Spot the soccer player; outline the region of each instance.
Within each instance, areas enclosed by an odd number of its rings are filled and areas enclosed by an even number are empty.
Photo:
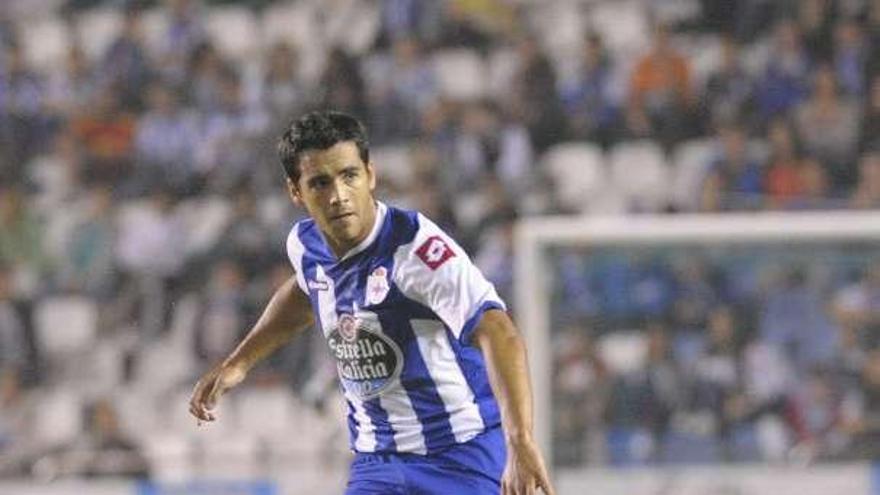
[[[214,421],[212,410],[223,393],[241,382],[252,367],[312,324],[322,331],[336,364],[348,410],[350,445],[355,453],[346,494],[513,494],[554,493],[542,456],[533,437],[532,401],[524,344],[495,290],[456,243],[424,215],[382,204],[373,197],[376,178],[363,125],[354,118],[338,112],[315,112],[293,123],[281,138],[278,149],[291,199],[312,217],[294,224],[285,247],[296,274],[277,290],[251,331],[227,358],[204,375],[194,388],[189,411],[200,421]]]

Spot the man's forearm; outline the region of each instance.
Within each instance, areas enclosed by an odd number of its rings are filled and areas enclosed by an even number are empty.
[[[224,362],[224,366],[232,366],[240,369],[245,372],[288,342],[314,321],[308,299],[295,285],[295,279],[291,278],[280,287],[276,291],[259,319],[248,334]]]
[[[532,435],[533,427],[533,405],[525,345],[506,313],[499,310],[485,312],[475,335],[475,343],[481,350],[486,360],[487,368],[491,385],[500,406],[505,434],[509,443]]]

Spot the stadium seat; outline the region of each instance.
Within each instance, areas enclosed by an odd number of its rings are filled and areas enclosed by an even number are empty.
[[[625,53],[632,55],[642,52],[648,45],[650,30],[644,7],[641,1],[625,0],[610,2],[598,2],[590,8],[587,18],[587,25],[601,35],[607,47],[616,54]]]
[[[576,142],[569,142],[556,145],[548,150],[542,157],[542,168],[549,175],[561,205],[571,211],[581,212],[589,210],[591,204],[607,185],[604,157],[600,148],[592,144]]]
[[[166,9],[162,8],[154,8],[143,12],[141,20],[144,39],[147,51],[153,56],[156,56],[168,47],[166,45],[167,33],[170,25],[170,21]]]
[[[290,389],[280,386],[265,386],[263,387],[253,387],[243,391],[236,398],[236,406],[238,410],[239,422],[242,430],[261,439],[267,440],[290,431],[291,427],[297,420],[297,405],[292,401]]]
[[[673,169],[673,174],[671,198],[674,206],[683,211],[693,211],[698,210],[702,183],[713,155],[714,143],[712,139],[695,139],[680,144],[674,151],[672,155]]]
[[[244,61],[258,53],[259,45],[258,25],[251,11],[244,7],[230,7],[216,7],[208,10],[205,19],[205,28],[209,37],[220,52],[236,60]]]
[[[537,31],[540,43],[550,53],[574,47],[580,46],[585,26],[584,18],[582,14],[583,10],[577,3],[569,1],[544,2],[537,8],[530,9],[529,22]]]
[[[83,12],[75,20],[75,27],[77,39],[81,42],[86,57],[91,60],[98,60],[102,58],[112,42],[120,35],[123,23],[123,16],[120,9],[111,7],[102,7]]]
[[[413,181],[413,169],[409,146],[405,145],[387,145],[374,147],[370,151],[370,159],[375,165],[377,172],[379,181],[391,183],[397,188],[409,188]]]
[[[193,458],[194,454],[194,446],[192,441],[187,437],[171,433],[159,431],[154,431],[144,437],[143,444],[144,453],[150,465],[152,478],[165,481],[188,480],[192,478],[194,474]]]
[[[617,374],[624,374],[638,370],[643,367],[647,353],[647,343],[643,334],[630,331],[610,332],[600,337],[597,343],[600,355],[611,371]]]
[[[35,309],[35,324],[36,336],[41,349],[48,357],[61,357],[86,351],[92,346],[97,330],[98,311],[95,302],[85,297],[69,296],[71,297],[60,296],[43,299]]]
[[[72,389],[68,387],[47,390],[39,398],[40,407],[36,408],[34,420],[36,441],[43,445],[50,446],[57,446],[65,444],[76,438],[83,426],[83,399]]]
[[[342,46],[351,53],[358,54],[363,54],[372,48],[379,33],[381,25],[380,11],[369,4],[358,0],[337,0],[334,4],[334,15],[324,17],[324,39],[327,46]]]
[[[63,20],[57,17],[47,17],[29,22],[27,28],[17,30],[21,37],[26,58],[37,70],[48,72],[54,68],[62,65],[71,44],[69,27]]]
[[[217,244],[222,234],[231,220],[231,204],[225,199],[218,196],[190,200],[181,205],[179,209],[182,213],[187,231],[187,253],[193,253],[204,252]]]
[[[623,195],[630,210],[640,212],[655,212],[664,209],[669,203],[671,176],[663,151],[657,143],[650,141],[636,141],[617,144],[610,152],[610,168],[611,182]]]
[[[453,100],[478,100],[487,94],[487,88],[485,75],[487,70],[487,64],[475,51],[466,49],[438,51],[432,58],[434,65],[434,72],[437,78],[440,92],[443,96]]]

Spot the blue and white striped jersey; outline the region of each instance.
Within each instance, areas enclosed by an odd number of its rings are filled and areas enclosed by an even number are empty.
[[[470,337],[483,312],[492,308],[505,309],[494,288],[471,262],[466,253],[436,225],[421,214],[377,203],[377,221],[366,239],[339,259],[333,254],[311,218],[295,223],[287,242],[287,253],[296,271],[298,286],[309,296],[317,322],[334,357],[347,403],[351,448],[357,452],[402,452],[428,454],[465,441],[500,423],[499,409],[491,390],[481,352],[469,344]]]

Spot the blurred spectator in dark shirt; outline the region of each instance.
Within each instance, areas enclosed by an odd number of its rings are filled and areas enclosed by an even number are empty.
[[[688,136],[691,131],[691,114],[694,101],[694,96],[691,86],[691,74],[688,60],[673,48],[667,26],[657,25],[654,29],[653,41],[649,52],[638,61],[632,73],[629,84],[629,97],[627,113],[627,120],[630,131],[637,136],[654,137],[667,147]]]
[[[848,402],[847,412],[844,422],[845,431],[851,434],[852,442],[847,451],[848,456],[858,459],[875,459],[880,457],[880,349],[874,349],[869,354],[861,374],[860,389],[852,395]]]
[[[866,70],[870,53],[870,47],[866,44],[867,40],[859,24],[853,19],[845,19],[838,22],[835,27],[834,40],[834,51],[832,60],[834,71],[842,93],[852,97],[860,97],[865,94],[867,82],[867,74]]]
[[[358,60],[348,54],[340,47],[335,47],[330,51],[324,71],[321,76],[319,86],[316,90],[320,96],[318,100],[321,107],[332,108],[349,113],[363,120],[367,119],[367,112],[365,88],[365,84],[360,71]]]
[[[106,302],[112,298],[115,281],[114,273],[115,269],[113,247],[116,242],[116,225],[114,211],[113,194],[109,186],[94,186],[85,196],[81,211],[70,230],[70,235],[64,239],[62,253],[57,274],[59,288],[87,295],[101,302]]]
[[[231,259],[224,259],[213,266],[207,288],[201,304],[195,337],[195,353],[205,364],[220,362],[223,358],[241,337],[242,332],[248,323],[248,311],[245,290],[245,277],[241,266]]]
[[[541,153],[554,144],[565,139],[566,133],[565,113],[558,95],[557,75],[555,69],[546,53],[542,50],[538,40],[532,36],[526,35],[517,42],[516,50],[517,64],[512,83],[512,91],[502,103],[512,115],[518,116],[529,132],[535,151]]]
[[[111,43],[104,55],[100,68],[100,83],[105,86],[113,86],[119,89],[119,96],[121,100],[123,109],[131,111],[139,111],[143,105],[143,97],[148,83],[152,75],[152,68],[144,45],[141,24],[142,14],[140,8],[132,5],[125,8],[122,32],[119,37]]]
[[[770,148],[768,161],[765,172],[765,188],[767,196],[767,206],[771,208],[784,208],[802,193],[804,187],[802,174],[803,164],[791,125],[785,118],[775,118],[768,127],[767,134]]]
[[[85,153],[84,160],[84,180],[90,184],[116,184],[131,173],[131,161],[134,148],[135,118],[122,108],[119,91],[111,85],[103,88],[96,94],[92,105],[85,114],[78,117],[71,124],[73,133],[82,145]]]
[[[0,381],[6,375],[14,376],[17,382],[20,374],[24,369],[29,355],[27,344],[26,327],[26,321],[21,308],[14,299],[13,274],[7,265],[0,263]]]
[[[259,92],[261,96],[263,106],[270,112],[273,127],[283,126],[292,116],[302,114],[307,105],[309,92],[300,77],[299,70],[299,55],[295,48],[286,42],[278,42],[269,48],[266,58],[266,65],[260,85]]]
[[[574,79],[563,85],[561,96],[567,116],[572,138],[593,140],[607,146],[614,139],[620,111],[614,106],[610,92],[612,69],[612,61],[598,34],[590,32],[585,38],[581,53],[579,69]]]
[[[865,153],[859,161],[859,178],[850,200],[850,206],[854,208],[865,209],[880,209],[880,151]]]
[[[80,44],[74,43],[68,48],[62,69],[51,73],[49,83],[49,105],[52,113],[61,120],[65,121],[85,113],[98,88],[99,84],[92,65],[88,60]]]
[[[880,152],[880,72],[870,80],[867,93],[864,102],[864,107],[862,119],[862,131],[859,148],[861,152],[869,151]],[[880,54],[880,49],[875,50]]]
[[[799,136],[807,152],[818,159],[827,166],[834,190],[838,193],[846,191],[855,184],[856,174],[855,159],[858,146],[860,117],[858,108],[855,102],[839,94],[833,71],[827,66],[823,66],[816,72],[814,86],[811,96],[798,107],[796,115],[796,123]]]
[[[749,156],[746,139],[743,129],[736,125],[727,125],[718,131],[719,152],[710,165],[702,186],[701,199],[701,208],[705,211],[718,211],[734,209],[753,208],[759,205],[763,191],[762,174],[758,162]]]
[[[188,84],[189,68],[191,59],[199,48],[208,39],[202,23],[203,16],[200,10],[200,0],[166,0],[167,10],[170,19],[165,33],[160,43],[159,49],[158,70],[162,76],[176,84]]]
[[[14,185],[8,186],[0,183],[0,264],[10,267],[16,291],[32,296],[47,288],[46,275],[51,267],[52,261],[45,248],[44,243],[46,224],[28,204],[28,198],[22,189]]]
[[[810,60],[808,54],[803,45],[800,31],[796,23],[790,20],[782,20],[776,25],[772,45],[763,74],[757,85],[757,100],[760,117],[765,120],[780,114],[786,113],[803,99],[807,93],[810,69]]]
[[[5,150],[0,158],[0,180],[9,181],[18,181],[24,174],[24,166],[39,150],[41,145],[49,136],[48,120],[45,115],[46,95],[46,85],[42,78],[28,65],[23,49],[16,43],[6,47],[0,46],[0,51],[5,52],[3,63],[0,67],[0,148]]]
[[[721,125],[725,122],[739,121],[752,122],[754,83],[742,64],[740,58],[740,48],[734,38],[725,36],[722,40],[721,64],[717,71],[710,75],[706,84],[704,98],[704,108],[709,112],[708,119],[710,124],[716,126]]]
[[[183,194],[192,194],[196,189],[196,178],[195,153],[199,143],[197,116],[188,108],[182,105],[177,92],[171,87],[158,81],[150,85],[147,96],[147,110],[138,120],[135,133],[136,173],[129,183],[132,192],[138,195],[144,194],[155,182],[156,177],[161,177],[164,182],[177,192]]]

